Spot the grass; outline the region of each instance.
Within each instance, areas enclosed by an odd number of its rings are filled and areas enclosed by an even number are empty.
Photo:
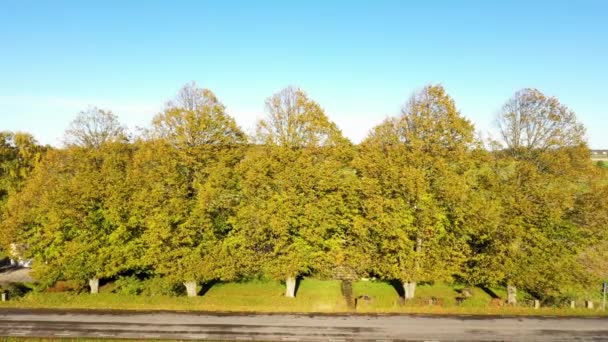
[[[0,342],[22,342],[26,341],[29,342],[56,342],[60,341],[65,342],[123,342],[126,340],[124,339],[114,339],[92,338],[49,338],[27,337],[0,337]],[[128,339],[132,342],[141,341],[150,341],[150,339]],[[160,340],[165,342],[180,341],[182,340]],[[213,340],[204,340],[207,342],[213,342]]]
[[[32,292],[22,298],[11,301],[0,303],[0,307],[39,308],[84,309],[158,310],[226,311],[231,312],[255,311],[260,312],[347,312],[347,307],[340,293],[340,283],[336,281],[326,281],[311,279],[305,279],[300,282],[297,298],[284,298],[284,286],[279,282],[258,280],[239,283],[217,283],[203,296],[192,298],[187,297],[122,295],[112,293],[86,294],[76,294],[67,292],[55,293],[40,293]]]
[[[464,286],[442,284],[428,285],[419,285],[416,291],[416,299],[403,303],[392,284],[380,281],[358,281],[353,284],[353,293],[355,297],[367,296],[368,300],[359,298],[356,310],[349,309],[341,294],[340,282],[331,280],[303,279],[299,284],[296,298],[284,298],[284,285],[279,282],[259,280],[235,283],[219,283],[210,288],[203,296],[194,298],[185,297],[121,295],[113,293],[87,294],[63,293],[42,293],[32,292],[21,298],[6,302],[0,302],[0,308],[33,308],[80,309],[152,310],[247,312],[324,313],[380,313],[455,314],[484,315],[546,315],[571,316],[608,315],[608,313],[597,310],[561,308],[543,308],[536,310],[528,306],[505,307],[496,305],[492,300],[492,296],[480,288],[471,288],[472,296],[458,304],[456,300]],[[503,298],[506,294],[504,289],[491,289],[495,293]],[[435,304],[428,304],[431,298],[435,299]]]
[[[578,308],[574,309],[568,308],[545,307],[540,309],[534,309],[524,304],[520,306],[499,306],[493,299],[492,295],[480,288],[474,287],[467,287],[472,292],[472,296],[458,304],[457,298],[462,296],[461,291],[466,287],[462,285],[436,284],[432,285],[419,285],[416,290],[416,298],[403,304],[397,296],[394,287],[387,282],[359,281],[353,285],[356,298],[366,295],[372,299],[368,301],[359,300],[356,311],[360,313],[404,313],[427,314],[455,314],[478,315],[540,315],[573,316],[587,316],[608,315],[608,312]],[[506,289],[500,288],[493,288],[489,291],[502,298],[506,298]],[[524,294],[520,292],[517,299],[521,303],[525,303]],[[431,299],[435,300],[435,304],[428,304]],[[582,306],[583,302],[579,301],[577,305]]]

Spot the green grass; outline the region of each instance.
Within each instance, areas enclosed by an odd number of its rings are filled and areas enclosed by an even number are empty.
[[[608,315],[608,313],[597,310],[561,308],[542,308],[538,310],[524,305],[514,307],[498,306],[488,293],[479,288],[472,288],[472,296],[461,303],[456,303],[456,298],[462,295],[459,292],[464,286],[441,284],[417,286],[416,299],[403,303],[394,287],[384,281],[358,281],[353,284],[354,297],[367,296],[370,300],[359,299],[356,310],[349,309],[341,294],[340,281],[305,279],[300,282],[296,298],[284,298],[284,285],[279,282],[261,280],[233,283],[219,283],[210,288],[203,297],[189,298],[185,297],[120,295],[115,293],[85,294],[61,293],[30,293],[23,298],[1,303],[1,307],[75,309],[160,310],[195,311],[249,312],[322,313],[409,313],[432,314],[527,315],[550,315],[569,316],[592,315]],[[504,289],[497,288],[491,290],[503,298],[506,294]],[[431,298],[435,299],[435,304],[428,304]]]
[[[354,284],[355,295],[360,296],[367,295],[373,299],[366,307],[379,309],[380,311],[392,308],[403,310],[403,307],[413,309],[417,307],[429,306],[428,304],[430,299],[434,298],[437,302],[435,306],[447,307],[470,308],[478,308],[491,307],[493,297],[480,288],[471,287],[467,287],[472,293],[472,296],[458,304],[457,298],[462,296],[461,292],[465,287],[464,285],[451,285],[447,284],[421,285],[417,286],[415,299],[402,305],[393,286],[386,282],[368,281],[361,281]],[[496,295],[503,298],[506,298],[506,290],[499,288],[490,289]],[[520,297],[520,302],[524,299]]]
[[[193,298],[186,297],[121,295],[112,293],[87,294],[59,293],[40,293],[32,292],[22,298],[11,301],[0,303],[0,307],[45,308],[80,309],[113,309],[136,310],[183,310],[206,311],[226,311],[237,312],[246,311],[269,312],[342,312],[348,311],[346,305],[340,294],[340,283],[336,281],[324,281],[312,279],[303,279],[300,284],[296,298],[284,298],[284,286],[279,282],[258,280],[239,283],[217,283],[204,296]]]
[[[403,304],[398,297],[395,288],[385,281],[359,281],[353,285],[354,295],[358,297],[366,295],[372,299],[368,301],[359,300],[356,311],[360,313],[406,313],[429,314],[456,314],[479,315],[544,315],[571,316],[608,315],[608,313],[597,310],[589,310],[581,307],[574,309],[567,308],[545,307],[538,309],[525,305],[525,294],[520,291],[518,295],[518,300],[522,305],[513,307],[509,306],[501,306],[492,301],[493,297],[481,288],[469,287],[473,296],[458,304],[455,298],[463,296],[459,291],[466,287],[462,285],[436,284],[432,285],[419,285],[416,290],[416,298]],[[491,291],[496,295],[502,298],[506,298],[506,288],[492,288]],[[435,299],[435,304],[429,304],[429,299]],[[582,306],[584,302],[578,301],[577,305]]]
[[[126,339],[114,339],[92,338],[49,338],[27,337],[0,337],[0,342],[25,342],[23,341],[32,342],[59,342],[57,341],[66,342],[124,342]],[[132,342],[141,341],[150,341],[150,339],[128,339]],[[154,340],[159,341],[170,342],[175,341],[183,341],[181,340]],[[213,342],[213,340],[204,340],[207,342]]]

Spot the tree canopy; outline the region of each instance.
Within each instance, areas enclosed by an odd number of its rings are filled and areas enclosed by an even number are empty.
[[[98,107],[89,107],[88,109],[81,111],[71,123],[65,134],[65,140],[66,144],[90,148],[100,148],[104,143],[125,141],[128,140],[126,129],[119,123],[117,116],[110,111],[97,108]]]
[[[535,89],[522,89],[502,107],[497,122],[501,147],[489,150],[476,137],[475,128],[441,85],[429,85],[414,93],[403,106],[400,114],[376,125],[359,145],[350,142],[317,102],[296,86],[283,89],[266,99],[265,117],[258,122],[255,136],[247,136],[212,91],[190,82],[155,116],[143,135],[133,140],[113,112],[91,107],[79,113],[66,132],[66,146],[56,149],[39,145],[30,134],[0,132],[0,243],[4,251],[17,248],[21,257],[34,259],[34,272],[43,288],[61,280],[88,281],[93,291],[101,280],[124,277],[159,278],[186,288],[188,295],[197,295],[200,284],[213,281],[266,277],[286,282],[286,296],[295,296],[296,278],[305,276],[349,280],[370,276],[401,283],[407,299],[413,298],[418,283],[455,282],[483,286],[508,286],[510,303],[519,288],[538,299],[557,302],[577,288],[588,289],[607,277],[605,260],[608,181],[607,170],[591,163],[582,125],[572,110]]]

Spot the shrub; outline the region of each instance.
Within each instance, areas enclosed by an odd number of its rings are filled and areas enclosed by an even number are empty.
[[[145,283],[142,294],[148,296],[174,296],[183,295],[185,292],[185,288],[182,283],[177,283],[170,281],[165,278],[159,277],[153,277],[146,280]]]
[[[0,293],[7,293],[9,298],[17,298],[22,297],[30,291],[31,291],[31,288],[22,283],[7,283],[9,284],[4,284],[0,285]]]
[[[141,280],[137,277],[132,275],[133,276],[126,276],[118,278],[114,283],[114,288],[113,292],[124,295],[137,295],[141,294],[144,290],[145,286],[145,281]]]
[[[145,279],[141,279],[133,274],[129,276],[123,276],[118,278],[114,283],[112,287],[112,292],[123,295],[133,295],[156,296],[177,296],[185,293],[184,287],[182,284],[173,282],[161,277],[153,277]]]
[[[57,281],[51,286],[45,289],[48,292],[78,292],[76,293],[85,292],[87,286],[82,282],[77,281],[73,280],[66,280],[64,281]]]

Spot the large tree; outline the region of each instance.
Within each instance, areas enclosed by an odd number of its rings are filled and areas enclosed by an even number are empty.
[[[538,150],[542,151],[554,148],[561,148],[567,146],[577,146],[585,143],[585,128],[577,119],[575,113],[554,97],[548,97],[537,89],[525,88],[515,93],[513,97],[506,102],[499,113],[497,119],[497,124],[502,142],[506,148],[516,151],[527,150]]]
[[[235,204],[233,173],[234,166],[239,160],[246,137],[211,91],[187,85],[179,93],[174,101],[170,101],[166,109],[154,118],[149,140],[139,142],[139,150],[130,179],[136,184],[139,190],[133,203],[135,220],[145,229],[144,238],[147,252],[145,258],[156,273],[185,284],[189,296],[196,296],[197,282],[228,277],[223,267],[223,260],[220,256],[223,238],[231,231],[228,219]]]
[[[473,125],[458,112],[453,101],[441,86],[428,86],[412,96],[403,108],[401,116],[389,119],[374,129],[361,145],[360,154],[355,164],[363,180],[363,223],[376,240],[374,272],[385,278],[402,281],[406,298],[413,298],[417,282],[445,280],[458,273],[467,254],[466,227],[463,221],[463,210],[468,186],[465,174],[471,164],[471,150],[475,147]]]
[[[504,156],[497,166],[497,181],[492,190],[500,198],[502,209],[501,219],[495,234],[491,235],[493,248],[484,252],[499,258],[504,262],[494,265],[504,276],[503,280],[508,287],[508,302],[515,305],[517,288],[523,288],[539,299],[556,298],[563,294],[566,288],[584,284],[588,278],[577,258],[582,248],[594,240],[584,241],[595,235],[594,230],[588,231],[588,227],[577,222],[575,214],[586,201],[588,193],[585,177],[576,179],[546,172],[532,160],[513,160]],[[495,268],[487,267],[487,271],[492,272]]]
[[[48,149],[48,147],[42,146],[28,133],[0,132],[0,223],[7,217],[6,204],[10,196],[15,196],[21,189],[23,185],[29,178],[35,167]],[[10,252],[16,241],[11,227],[4,227],[0,236],[0,251]],[[19,255],[13,255],[14,258],[19,258]]]
[[[92,292],[96,292],[100,278],[111,277],[130,267],[138,258],[132,247],[133,240],[127,222],[129,218],[122,208],[128,200],[129,191],[124,182],[130,159],[130,149],[128,145],[117,143],[109,143],[94,149],[75,147],[49,152],[19,193],[11,197],[8,204],[9,214],[5,224],[15,230],[16,241],[27,246],[25,253],[34,259],[34,273],[43,285],[47,286],[60,279],[89,280]]]
[[[577,259],[584,246],[584,240],[596,235],[597,229],[591,229],[578,214],[589,198],[589,177],[592,167],[584,135],[585,129],[577,120],[574,112],[563,105],[555,97],[547,97],[536,89],[523,89],[507,101],[499,115],[497,123],[501,135],[503,147],[493,153],[493,160],[489,164],[493,171],[492,182],[485,184],[485,191],[490,191],[498,202],[499,219],[486,227],[485,234],[476,235],[472,241],[478,260],[486,260],[476,265],[477,273],[486,275],[486,280],[507,284],[508,302],[515,305],[517,288],[523,288],[538,298],[547,299],[563,295],[566,288],[583,284],[591,278]],[[480,236],[488,237],[483,244],[480,240]]]
[[[256,139],[260,145],[252,147],[239,167],[243,199],[236,219],[239,235],[247,238],[245,250],[254,253],[247,259],[255,259],[263,275],[287,282],[286,296],[294,297],[297,276],[314,272],[323,273],[327,276],[340,276],[356,273],[361,264],[361,253],[357,253],[352,221],[356,215],[356,174],[347,166],[352,154],[352,145],[343,136],[334,123],[329,120],[320,106],[299,89],[288,87],[266,100],[267,117],[259,122]]]

